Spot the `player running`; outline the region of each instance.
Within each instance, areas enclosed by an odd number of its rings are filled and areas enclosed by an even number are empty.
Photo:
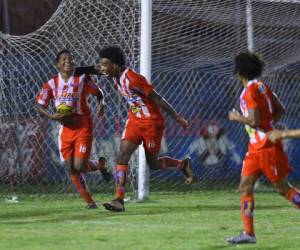
[[[108,78],[112,78],[117,89],[125,98],[129,104],[128,117],[122,137],[119,154],[117,158],[116,173],[116,198],[103,204],[107,210],[116,211],[125,211],[124,205],[125,189],[128,176],[128,164],[131,157],[134,152],[142,142],[145,149],[146,160],[151,169],[160,169],[164,170],[168,168],[179,169],[183,174],[188,184],[192,183],[193,179],[193,175],[190,157],[180,160],[169,157],[158,157],[164,128],[164,119],[160,109],[166,112],[185,129],[188,127],[188,123],[182,115],[177,114],[171,105],[155,91],[153,86],[141,75],[129,68],[125,67],[126,61],[124,53],[119,47],[111,46],[102,49],[99,53],[100,57],[100,63],[94,67]]]
[[[267,132],[272,130],[272,124],[276,122],[281,118],[285,111],[283,105],[267,84],[257,79],[262,73],[264,66],[264,62],[254,53],[247,52],[238,54],[235,58],[235,72],[244,87],[240,97],[240,106],[242,114],[235,110],[229,112],[229,120],[238,122],[244,124],[250,139],[248,146],[248,151],[244,159],[243,164],[239,189],[241,193],[241,212],[244,230],[240,235],[229,238],[226,241],[232,244],[249,243],[256,243],[256,239],[253,220],[254,212],[254,184],[261,174],[264,174],[272,183],[280,195],[284,196],[288,200],[300,208],[300,195],[299,191],[289,184],[287,178],[291,171],[286,154],[280,141],[273,142],[268,139]]]
[[[56,66],[59,73],[45,83],[36,99],[37,103],[37,110],[49,119],[57,121],[61,123],[58,140],[60,156],[61,160],[68,166],[70,174],[70,179],[81,196],[87,204],[87,208],[98,208],[93,199],[85,184],[82,173],[90,171],[100,170],[105,180],[109,181],[112,177],[106,166],[106,158],[100,157],[98,161],[89,160],[92,145],[93,135],[93,126],[90,111],[86,102],[86,98],[89,93],[96,96],[98,100],[97,113],[100,117],[104,112],[104,97],[102,92],[95,84],[88,75],[75,73],[74,71],[75,63],[73,56],[69,50],[63,50],[56,55]],[[69,106],[72,110],[71,114],[64,114],[58,113],[58,108],[61,104]],[[57,111],[56,113],[49,113],[48,107],[51,100],[53,100]]]

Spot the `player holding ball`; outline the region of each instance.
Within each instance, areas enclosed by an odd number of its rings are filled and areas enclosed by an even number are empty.
[[[47,118],[61,123],[59,134],[59,149],[61,161],[65,163],[68,167],[70,175],[70,179],[81,196],[87,204],[87,208],[98,208],[86,186],[82,173],[89,171],[93,171],[100,170],[105,180],[108,181],[111,179],[111,175],[107,168],[106,159],[101,156],[98,161],[89,160],[92,145],[93,135],[93,126],[91,113],[88,107],[86,99],[89,93],[98,98],[97,115],[102,116],[104,112],[104,97],[102,91],[95,84],[88,75],[75,73],[75,62],[72,53],[67,50],[63,50],[56,55],[56,66],[58,70],[58,74],[54,76],[44,84],[39,94],[36,99],[37,103],[37,110]],[[51,100],[53,101],[56,108],[56,113],[49,113],[48,107]]]

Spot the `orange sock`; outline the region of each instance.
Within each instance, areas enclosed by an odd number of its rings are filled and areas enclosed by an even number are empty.
[[[291,202],[296,205],[297,208],[300,208],[300,194],[299,190],[295,189],[297,188],[292,187],[291,186],[289,190],[286,194],[286,199],[290,201]]]
[[[86,190],[83,184],[80,179],[80,175],[71,174],[70,177],[70,178],[76,189],[79,193],[82,198],[87,202],[85,203],[92,203],[94,202],[89,192],[87,191]]]
[[[169,168],[175,168],[173,167],[180,169],[180,170],[183,169],[183,162],[184,161],[180,160],[166,156],[162,157],[159,158],[160,165],[162,170],[165,170]]]
[[[254,196],[253,194],[251,195],[241,195],[241,214],[245,232],[250,235],[254,235],[254,223],[253,219],[254,209]]]
[[[122,199],[122,201],[125,197],[125,193],[126,191],[124,186],[117,186],[116,189],[116,198],[118,199]]]

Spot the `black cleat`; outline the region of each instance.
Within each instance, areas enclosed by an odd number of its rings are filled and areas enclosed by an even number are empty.
[[[123,212],[125,211],[124,202],[123,200],[119,199],[115,199],[108,202],[102,204],[105,208],[106,210],[118,212]]]
[[[97,209],[98,208],[95,202],[91,202],[93,203],[89,203],[86,207],[88,209]]]
[[[186,184],[190,184],[192,183],[194,178],[193,173],[192,166],[192,162],[190,157],[188,157],[183,160],[184,165],[182,171],[184,175]]]

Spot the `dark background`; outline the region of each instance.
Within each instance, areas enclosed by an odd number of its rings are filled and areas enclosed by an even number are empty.
[[[13,35],[23,35],[28,34],[33,32],[45,24],[50,17],[54,13],[61,1],[62,0],[0,0],[0,11],[1,9],[0,28],[1,32],[6,33]],[[8,18],[8,26],[5,22],[5,13],[6,9],[5,6],[5,1],[7,4]],[[7,25],[9,29],[9,31],[7,30]]]

